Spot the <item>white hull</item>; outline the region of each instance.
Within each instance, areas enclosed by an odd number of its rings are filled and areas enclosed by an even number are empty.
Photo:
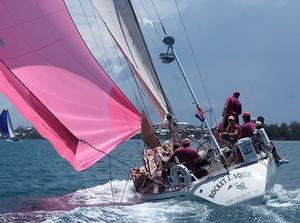
[[[182,190],[170,191],[158,193],[136,193],[141,200],[148,201],[159,200],[173,198],[183,198],[195,200],[205,200],[219,205],[228,206],[235,204],[242,203],[259,204],[266,203],[270,198],[274,188],[277,168],[275,164],[272,155],[270,158],[262,159],[255,163],[239,167],[229,171],[229,173],[220,173],[208,176],[195,181],[187,188],[183,188]]]

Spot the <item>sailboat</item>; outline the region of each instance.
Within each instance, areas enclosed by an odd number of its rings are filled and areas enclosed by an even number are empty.
[[[17,109],[38,131],[43,137],[49,140],[58,153],[78,171],[86,169],[111,152],[118,145],[140,132],[145,143],[143,158],[144,167],[132,168],[131,174],[138,197],[145,201],[173,198],[183,198],[207,201],[226,206],[241,203],[260,204],[269,200],[274,187],[277,168],[269,148],[270,142],[263,128],[257,133],[262,150],[258,155],[251,138],[246,138],[239,141],[236,148],[241,153],[242,161],[229,166],[223,152],[231,146],[217,142],[174,49],[174,38],[166,35],[163,40],[169,51],[161,56],[164,62],[176,61],[181,70],[196,107],[195,111],[207,127],[208,136],[196,142],[199,151],[205,150],[211,151],[210,162],[206,167],[208,174],[200,179],[196,177],[179,160],[171,167],[169,176],[162,177],[160,167],[151,167],[149,152],[161,145],[151,128],[151,122],[141,97],[141,104],[142,109],[138,110],[112,80],[90,52],[77,29],[63,0],[39,1],[26,0],[21,3],[16,1],[0,1],[0,89]],[[154,66],[132,5],[129,0],[91,0],[95,13],[103,23],[128,64],[140,92],[137,96],[145,95],[162,121],[167,122],[170,130],[172,143],[180,143],[180,132],[176,118]]]
[[[15,136],[14,132],[10,115],[7,109],[3,109],[0,115],[0,129],[2,136],[2,138],[8,141],[16,141],[17,139]]]

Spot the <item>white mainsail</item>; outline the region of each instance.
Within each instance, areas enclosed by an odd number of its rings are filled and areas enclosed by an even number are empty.
[[[166,99],[164,98],[162,90],[156,77],[155,68],[154,68],[146,46],[141,33],[132,9],[128,0],[92,0],[93,4],[102,20],[125,57],[136,78],[144,90],[162,121],[165,117],[165,115],[168,111]]]
[[[8,128],[8,130],[10,138],[14,138],[15,136],[13,129],[13,127],[10,115],[8,111],[7,112],[7,120],[8,124],[7,122]]]

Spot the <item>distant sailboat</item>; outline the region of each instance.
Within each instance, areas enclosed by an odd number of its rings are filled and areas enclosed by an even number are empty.
[[[206,125],[209,135],[204,143],[196,140],[201,150],[211,151],[210,165],[205,167],[209,173],[204,177],[198,178],[179,162],[172,166],[170,175],[164,178],[160,174],[160,167],[152,168],[146,152],[160,145],[153,131],[145,107],[138,111],[97,62],[85,44],[71,18],[63,0],[39,1],[0,1],[0,89],[10,100],[21,114],[38,130],[41,135],[49,140],[60,155],[67,160],[78,171],[86,169],[111,152],[116,146],[142,131],[142,137],[147,147],[143,155],[144,167],[131,170],[138,196],[143,200],[154,200],[178,197],[205,200],[225,206],[247,202],[258,204],[268,201],[274,187],[277,168],[271,153],[268,149],[270,142],[264,131],[259,131],[264,155],[257,154],[251,139],[247,138],[239,142],[237,149],[242,155],[242,162],[228,166],[222,151],[221,146],[212,133],[173,48],[174,39],[167,35],[163,42],[168,45],[168,53],[163,55],[163,61],[168,63],[174,60],[178,63],[196,105],[195,111]],[[103,0],[101,1],[91,1],[96,12],[103,22],[122,53],[132,72],[141,94],[145,94],[161,120],[168,121],[172,142],[179,142],[178,124],[156,72],[130,0]]]
[[[14,130],[11,119],[10,115],[7,109],[3,109],[3,110],[0,115],[0,129],[2,136],[2,138],[8,141],[16,141],[17,139],[15,135]]]

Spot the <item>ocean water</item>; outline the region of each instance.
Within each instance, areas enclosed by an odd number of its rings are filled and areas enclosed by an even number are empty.
[[[128,174],[130,167],[140,165],[138,150],[144,145],[140,140],[130,140],[117,148],[111,155],[129,165],[128,166],[114,159],[106,158],[85,171],[77,172],[64,160],[60,157],[46,140],[30,140],[19,142],[0,142],[0,222],[97,222],[144,222],[172,222],[176,223],[191,222],[271,222],[300,222],[300,164],[298,160],[300,152],[300,141],[285,141],[275,142],[281,156],[291,160],[289,164],[280,167],[274,193],[270,201],[265,205],[254,206],[246,205],[223,207],[206,202],[167,200],[159,202],[151,202],[143,203],[139,201],[135,195],[132,182],[128,181]]]

